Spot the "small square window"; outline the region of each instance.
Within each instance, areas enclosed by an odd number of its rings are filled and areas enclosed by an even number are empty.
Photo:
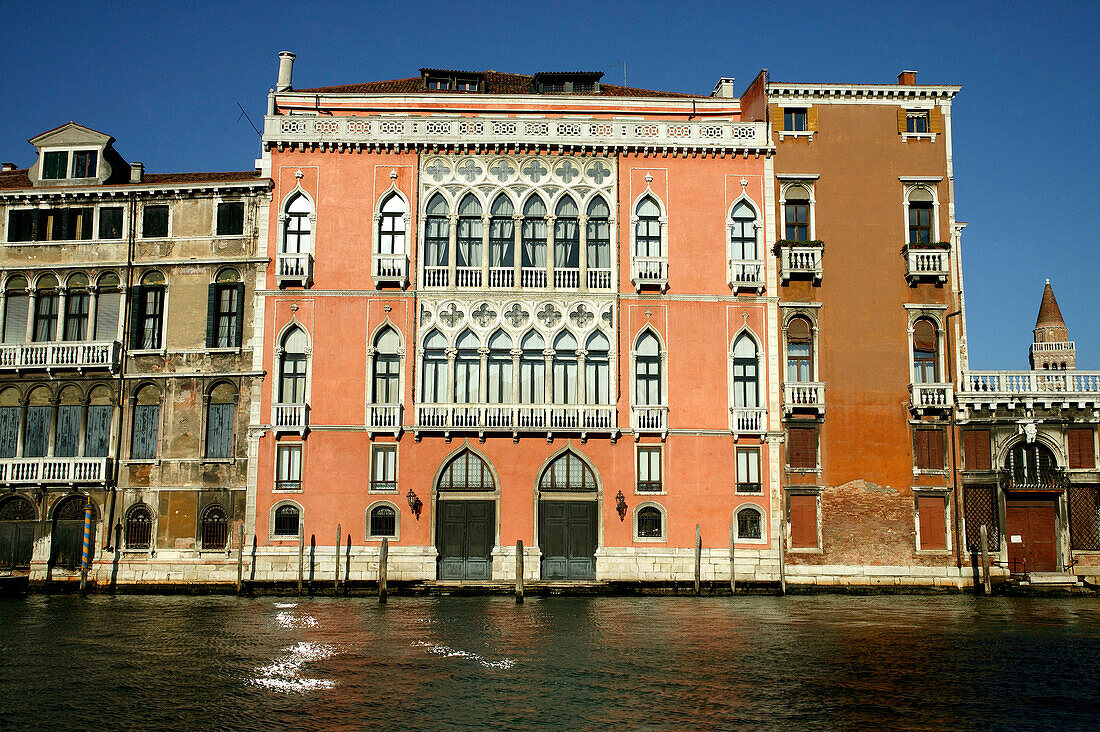
[[[67,177],[68,161],[68,151],[56,151],[54,152],[46,152],[43,157],[42,179],[63,179]]]
[[[916,111],[908,111],[906,114],[906,131],[909,133],[929,133],[929,112],[926,110],[918,110]]]
[[[398,535],[398,513],[392,505],[380,504],[372,508],[369,513],[368,538],[388,538],[395,539]]]
[[[99,209],[99,230],[98,237],[101,239],[122,239],[123,210],[122,207],[108,207]]]
[[[244,202],[224,202],[218,204],[216,232],[217,236],[238,236],[243,234],[244,208]]]
[[[784,125],[783,129],[786,131],[807,131],[807,108],[784,108],[783,112],[784,116]]]
[[[736,492],[740,494],[762,494],[762,484],[760,478],[760,451],[755,448],[737,448],[736,453]]]
[[[914,436],[914,451],[915,467],[919,470],[932,470],[941,471],[945,469],[944,431],[940,429],[917,429]]]
[[[288,445],[279,445],[277,449],[277,473],[275,491],[301,491],[302,446],[298,444],[290,444]]]
[[[637,447],[637,479],[636,490],[640,493],[660,493],[663,489],[661,455],[661,447]]]
[[[449,79],[443,78],[436,78],[434,79],[429,79],[428,84],[428,89],[433,90],[449,90],[451,87]]]
[[[372,461],[370,491],[375,492],[397,492],[397,472],[396,468],[397,454],[397,446],[392,444],[372,445],[371,457]]]
[[[637,523],[636,530],[636,539],[660,539],[664,537],[664,525],[663,516],[661,510],[654,506],[650,505],[642,507],[638,510],[636,518]]]
[[[97,167],[98,155],[97,151],[77,151],[73,153],[73,165],[72,178],[92,178],[97,176]]]
[[[469,91],[474,92],[478,91],[478,83],[476,80],[466,79],[458,79],[456,83],[456,89],[459,91]]]
[[[148,205],[143,208],[142,235],[143,238],[156,238],[168,236],[169,209],[168,205]]]

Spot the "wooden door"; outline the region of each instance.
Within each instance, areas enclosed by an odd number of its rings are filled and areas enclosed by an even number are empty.
[[[1053,572],[1058,570],[1057,553],[1056,504],[1053,500],[1045,501],[1007,502],[1006,507],[1006,517],[1009,561],[1015,572]]]
[[[491,554],[494,538],[495,501],[481,501],[446,500],[438,502],[437,545],[439,552],[438,578],[442,580],[491,580]]]
[[[29,567],[32,554],[35,529],[35,521],[0,521],[0,569],[20,569]]]
[[[541,501],[539,509],[540,515],[539,543],[542,554],[541,570],[542,579],[569,580],[595,580],[595,552],[597,544],[597,504],[593,501]]]
[[[51,542],[51,557],[53,566],[75,569],[80,568],[82,562],[84,525],[84,521],[60,520],[55,522]],[[95,544],[95,524],[93,523],[91,533],[90,555],[89,560],[94,556]]]

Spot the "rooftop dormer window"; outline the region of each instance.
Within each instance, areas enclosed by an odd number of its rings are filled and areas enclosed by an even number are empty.
[[[42,178],[49,180],[60,180],[68,178],[95,178],[98,173],[98,151],[88,150],[66,151],[48,151],[43,154],[43,167]],[[72,162],[70,167],[70,156]]]
[[[69,151],[52,151],[44,153],[43,160],[43,172],[42,177],[45,179],[63,179],[67,177]]]
[[[73,151],[72,178],[92,178],[97,176],[97,169],[98,155],[97,151]]]
[[[435,69],[421,69],[421,75],[426,89],[433,91],[445,91],[478,92],[483,90],[483,75],[476,72]]]
[[[450,83],[450,79],[444,78],[430,78],[427,83],[428,89],[433,90],[448,90],[451,88]]]
[[[548,94],[595,94],[600,92],[600,80],[603,72],[538,72],[533,76],[534,89],[537,93]]]

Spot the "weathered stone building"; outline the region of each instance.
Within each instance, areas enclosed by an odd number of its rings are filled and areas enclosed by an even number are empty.
[[[80,561],[85,506],[92,507],[95,571],[101,582],[111,570],[120,581],[198,577],[215,578],[218,561],[226,561],[232,523],[244,517],[249,409],[259,374],[252,370],[252,299],[257,269],[256,242],[263,234],[269,182],[253,173],[144,174],[142,163],[128,163],[114,150],[112,137],[71,122],[31,139],[38,157],[27,169],[5,164],[0,176],[0,321],[3,325],[0,372],[0,565],[30,571],[32,581],[70,577]]]

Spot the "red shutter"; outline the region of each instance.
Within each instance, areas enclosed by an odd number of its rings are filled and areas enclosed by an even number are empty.
[[[816,432],[814,428],[799,428],[788,428],[788,464],[793,468],[813,469],[817,467]]]
[[[989,430],[965,430],[963,434],[964,463],[967,470],[992,470],[991,457],[991,446]]]
[[[918,511],[920,531],[920,549],[925,550],[946,550],[945,503],[944,498],[939,496],[918,496]]]
[[[817,501],[816,496],[810,495],[789,495],[790,515],[791,548],[818,548],[817,518]]]
[[[931,430],[925,429],[915,431],[914,450],[915,465],[918,469],[927,470],[944,470],[944,447],[943,443],[944,435],[943,431],[938,429]]]
[[[1069,468],[1095,468],[1095,461],[1094,436],[1096,431],[1092,428],[1070,428],[1068,432],[1069,454]]]

